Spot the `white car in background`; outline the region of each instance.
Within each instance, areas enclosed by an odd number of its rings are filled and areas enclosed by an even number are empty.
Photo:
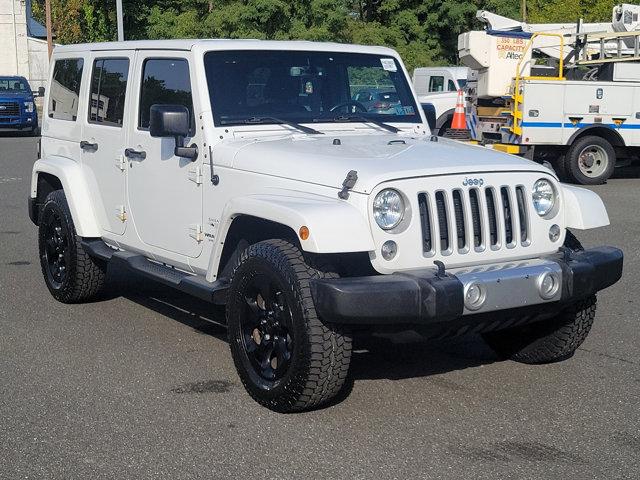
[[[442,134],[450,127],[456,103],[458,90],[464,90],[472,72],[468,67],[421,67],[415,69],[412,78],[414,88],[418,96],[419,101],[428,118],[429,124],[434,134]]]

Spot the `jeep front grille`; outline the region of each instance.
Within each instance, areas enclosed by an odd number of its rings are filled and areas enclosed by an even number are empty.
[[[506,248],[513,248],[518,245],[525,247],[529,245],[529,221],[525,188],[521,185],[514,187],[475,187],[468,189],[437,190],[433,195],[425,192],[418,194],[423,250],[427,256],[438,254],[449,255],[455,252],[465,254],[472,250],[480,252],[488,248],[495,250]]]
[[[19,104],[15,102],[0,102],[0,116],[6,116],[4,117],[13,116],[20,116],[19,108]]]

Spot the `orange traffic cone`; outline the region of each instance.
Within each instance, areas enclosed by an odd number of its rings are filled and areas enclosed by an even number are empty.
[[[458,92],[455,109],[452,120],[451,127],[445,132],[444,137],[462,140],[466,140],[470,139],[470,133],[468,129],[467,130],[464,100],[464,92],[460,89]]]
[[[456,104],[451,126],[452,129],[461,130],[466,129],[466,122],[464,100],[464,95],[463,91],[459,88],[458,92]]]

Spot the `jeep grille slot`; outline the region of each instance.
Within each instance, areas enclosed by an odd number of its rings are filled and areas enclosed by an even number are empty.
[[[505,234],[505,240],[507,245],[513,245],[513,240],[514,230],[513,226],[514,218],[512,214],[512,210],[509,192],[506,187],[501,187],[500,191],[501,195],[502,205],[504,218]]]
[[[456,229],[457,243],[457,248],[462,251],[466,245],[466,229],[464,221],[464,215],[462,195],[461,191],[459,189],[455,189],[452,194]]]
[[[529,239],[528,236],[528,217],[526,208],[525,195],[525,191],[523,186],[517,186],[516,189],[516,198],[518,207],[518,211],[520,230],[520,240],[523,245],[527,244]]]
[[[440,250],[443,252],[447,252],[450,246],[449,235],[448,213],[447,211],[445,195],[443,191],[438,191],[435,195],[437,213],[439,230],[440,244]]]
[[[487,205],[489,228],[489,238],[491,246],[496,246],[498,242],[497,222],[496,217],[495,201],[493,191],[492,189],[486,189],[485,194]]]
[[[423,252],[427,253],[431,252],[433,248],[432,237],[431,221],[427,196],[424,192],[418,195],[418,200],[422,232],[422,238]]]
[[[482,239],[481,220],[480,211],[478,190],[474,188],[469,191],[470,208],[471,218],[472,218],[473,236],[474,247],[480,247],[482,244]]]
[[[456,186],[452,188],[438,190],[434,192],[418,192],[417,196],[421,234],[422,251],[425,256],[441,255],[445,256],[473,254],[478,255],[488,249],[495,251],[507,248],[529,247],[531,243],[530,211],[527,207],[527,189],[523,185],[511,186],[475,186],[467,189]]]

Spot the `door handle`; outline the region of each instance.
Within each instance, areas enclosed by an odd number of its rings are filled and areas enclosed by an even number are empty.
[[[138,151],[130,148],[126,148],[124,153],[127,158],[135,158],[143,160],[146,158],[146,152],[144,151]]]
[[[84,150],[90,150],[97,151],[98,149],[98,144],[96,143],[92,143],[84,140],[80,142],[80,148]]]

